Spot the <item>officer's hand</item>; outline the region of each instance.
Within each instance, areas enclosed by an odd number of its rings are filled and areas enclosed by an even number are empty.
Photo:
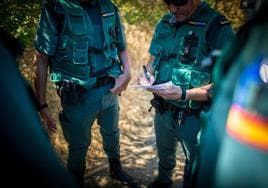
[[[146,89],[160,96],[165,99],[174,100],[178,100],[180,99],[182,94],[182,90],[180,86],[177,86],[173,84],[171,86],[167,88],[162,90],[148,89]]]
[[[40,113],[40,114],[48,129],[49,134],[53,134],[55,133],[57,129],[55,121],[52,117],[49,111],[48,112],[48,108],[45,108],[41,110]]]
[[[152,75],[148,72],[147,75],[148,76],[147,79],[144,73],[141,73],[137,78],[137,84],[141,85],[148,86],[152,85],[155,80],[154,76]]]
[[[115,84],[113,88],[109,90],[114,94],[119,95],[120,95],[122,91],[126,90],[127,87],[129,82],[130,82],[131,78],[131,73],[129,72],[124,72],[124,73],[119,76],[120,77],[115,78]]]

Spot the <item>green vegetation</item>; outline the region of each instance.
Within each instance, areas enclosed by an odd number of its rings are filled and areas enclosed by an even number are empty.
[[[36,2],[28,0],[5,0],[0,2],[0,27],[4,27],[4,28],[12,33],[15,37],[20,39],[25,46],[31,46],[33,40],[37,22],[38,22],[38,17],[40,13],[41,1],[36,1]]]
[[[41,8],[41,1],[23,0],[6,0],[0,2],[0,26],[11,32],[15,37],[20,38],[27,47],[31,47],[34,37],[36,26],[38,21]],[[165,5],[162,0],[114,0],[115,4],[117,4],[124,19],[128,24],[133,25],[140,25],[140,24],[152,27],[157,21],[164,13],[166,9]],[[239,7],[239,0],[228,1],[220,0],[207,0],[211,5],[222,12],[231,20],[232,24],[235,29],[243,22],[243,16]]]

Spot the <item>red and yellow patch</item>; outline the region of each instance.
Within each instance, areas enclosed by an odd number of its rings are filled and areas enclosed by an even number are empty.
[[[268,118],[265,118],[257,114],[252,114],[254,113],[249,112],[237,105],[232,105],[232,106],[229,113],[227,123],[227,130],[228,134],[237,140],[241,142],[252,146],[259,149],[268,151]]]

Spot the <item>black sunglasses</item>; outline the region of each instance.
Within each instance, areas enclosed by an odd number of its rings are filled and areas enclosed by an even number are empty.
[[[182,6],[186,4],[188,0],[171,0],[171,3],[176,6]]]
[[[186,4],[188,0],[164,0],[167,5],[174,4],[172,5],[178,6],[182,6]]]

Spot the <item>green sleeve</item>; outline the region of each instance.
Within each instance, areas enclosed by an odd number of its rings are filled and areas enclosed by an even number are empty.
[[[116,11],[116,31],[117,47],[119,51],[121,51],[125,50],[127,46],[126,38],[124,28],[122,24],[121,18],[119,12],[120,11]],[[117,7],[116,10],[118,10]]]
[[[157,45],[156,41],[158,29],[160,22],[156,25],[156,27],[154,31],[152,39],[150,44],[149,51],[150,55],[155,56],[158,54],[158,50],[159,46],[158,48],[159,45]]]
[[[226,43],[228,41],[232,40],[235,36],[229,21],[222,15],[218,17],[217,18],[211,25],[206,34],[206,38],[208,46],[210,50],[217,49],[222,49]]]
[[[55,52],[57,44],[58,38],[57,33],[57,29],[55,20],[55,16],[53,12],[45,7],[43,7],[40,18],[35,38],[35,49],[40,52],[49,55],[53,55]]]
[[[231,41],[235,36],[231,27],[232,26],[227,25],[222,27],[220,33],[219,31],[219,35],[216,36],[214,43],[212,43],[212,49],[222,49],[224,44],[228,41]]]

